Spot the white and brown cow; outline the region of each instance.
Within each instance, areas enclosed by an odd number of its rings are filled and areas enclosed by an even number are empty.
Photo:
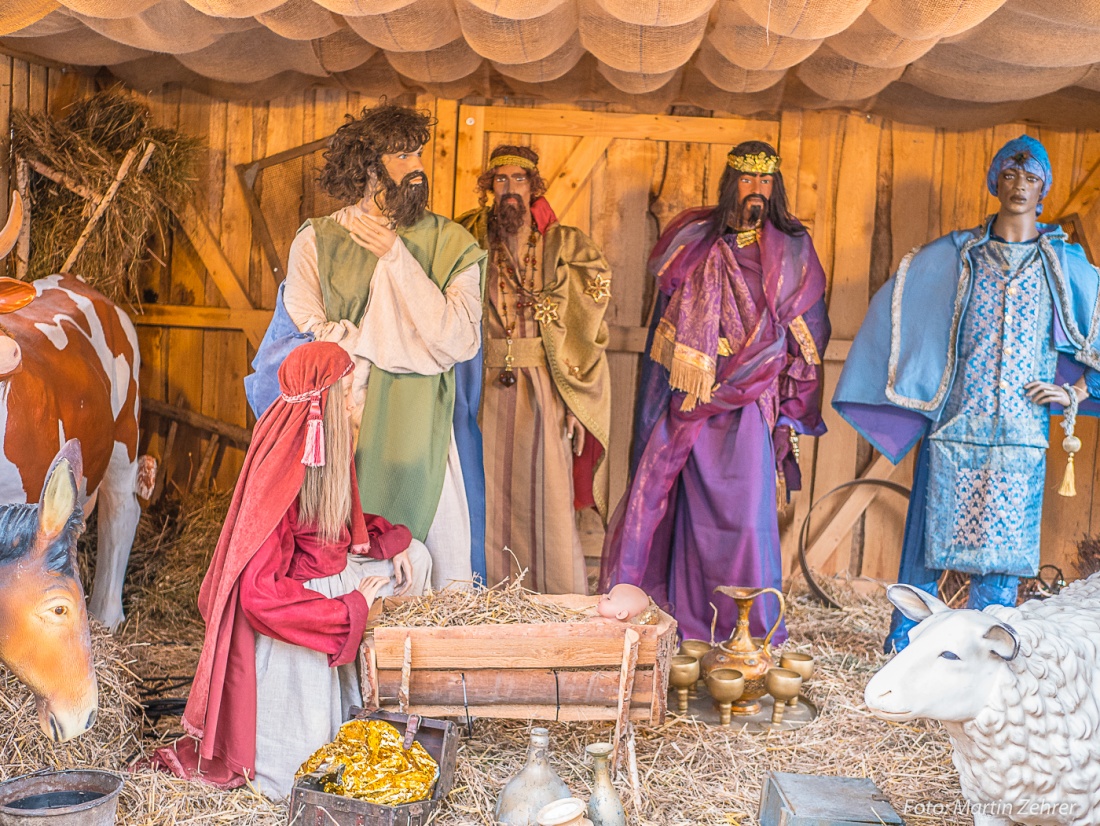
[[[150,464],[138,458],[139,356],[135,329],[123,310],[81,280],[71,275],[54,275],[29,283],[0,278],[0,503],[35,502],[55,454],[68,439],[79,439],[83,460],[85,511],[88,515],[98,502],[98,556],[89,612],[114,630],[123,619],[121,595],[124,575],[140,513],[137,492],[149,486]],[[16,196],[6,228],[0,232],[0,258],[14,246],[23,210]]]

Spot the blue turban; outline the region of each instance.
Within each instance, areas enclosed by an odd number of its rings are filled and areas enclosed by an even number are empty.
[[[1021,136],[1005,144],[995,155],[990,165],[987,175],[987,186],[991,194],[996,197],[999,175],[1007,168],[1018,168],[1040,177],[1044,181],[1040,201],[1048,194],[1052,184],[1052,170],[1048,154],[1041,142],[1027,135]],[[1042,203],[1037,208],[1037,213],[1042,213]]]

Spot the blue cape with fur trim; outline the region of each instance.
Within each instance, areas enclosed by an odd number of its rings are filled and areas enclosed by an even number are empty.
[[[949,395],[955,372],[960,322],[969,302],[973,267],[971,249],[989,240],[992,218],[980,227],[943,236],[907,255],[892,278],[876,293],[846,361],[831,403],[838,413],[892,462],[898,462],[938,418]],[[1040,224],[1040,248],[1045,274],[1054,300],[1053,343],[1059,354],[1058,382],[1075,382],[1086,369],[1091,395],[1100,391],[1100,352],[1096,349],[1100,332],[1100,276],[1079,245],[1070,243],[1059,226]],[[1100,406],[1093,397],[1080,404],[1082,414],[1100,415]]]

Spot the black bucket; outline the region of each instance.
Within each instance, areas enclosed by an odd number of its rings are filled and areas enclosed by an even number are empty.
[[[0,784],[0,826],[114,826],[117,817],[118,797],[123,784],[123,778],[108,772],[92,770],[69,770],[65,771],[45,771],[19,777]]]

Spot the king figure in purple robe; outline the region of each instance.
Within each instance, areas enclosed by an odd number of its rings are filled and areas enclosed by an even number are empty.
[[[711,639],[726,639],[738,619],[735,602],[713,590],[718,586],[781,587],[782,571],[776,506],[802,485],[797,462],[797,435],[821,436],[825,431],[820,409],[821,365],[830,330],[825,304],[826,278],[806,229],[788,210],[778,154],[768,143],[748,140],[729,152],[717,206],[687,210],[673,221],[659,239],[648,264],[660,291],[649,335],[636,418],[632,481],[610,524],[604,549],[600,589],[624,582],[638,585],[673,612],[684,638]],[[751,633],[762,636],[778,617],[778,601],[771,594],[755,601],[750,619]],[[782,627],[772,641],[786,639]]]

